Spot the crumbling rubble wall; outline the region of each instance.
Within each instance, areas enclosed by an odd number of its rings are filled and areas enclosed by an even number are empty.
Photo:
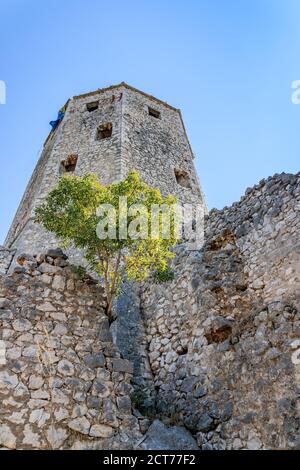
[[[300,338],[300,255],[299,245],[300,221],[300,175],[281,174],[262,181],[246,193],[238,203],[221,211],[212,210],[206,221],[206,238],[204,248],[197,252],[187,252],[184,246],[178,247],[174,263],[175,279],[167,285],[158,286],[152,283],[145,286],[142,303],[144,321],[146,328],[150,363],[157,391],[156,406],[158,415],[166,417],[172,422],[182,423],[197,436],[199,446],[204,449],[243,449],[300,448],[300,425],[299,406],[300,366],[297,361],[297,342]]]
[[[81,271],[70,266],[61,250],[50,249],[46,255],[19,256],[17,266],[11,265],[12,253],[0,254],[4,274],[11,264],[10,274],[0,275],[0,445],[5,448],[29,449],[76,448],[122,449],[151,448],[170,449],[180,437],[182,448],[195,449],[197,445],[188,430],[195,436],[201,449],[241,449],[300,448],[300,419],[299,415],[300,361],[299,241],[300,175],[282,174],[263,181],[246,193],[239,202],[221,211],[213,210],[207,218],[205,244],[200,251],[189,252],[184,245],[177,246],[173,267],[176,279],[160,286],[150,282],[142,286],[140,299],[137,291],[130,291],[126,301],[119,298],[117,310],[119,316],[114,326],[110,327],[105,312],[106,303],[103,291],[90,276],[81,277]],[[148,430],[152,418],[160,418],[163,422],[176,427],[168,428],[156,419]]]
[[[141,436],[138,419],[132,414],[130,395],[132,391],[130,380],[133,372],[131,362],[122,358],[117,347],[113,344],[105,309],[106,303],[103,291],[91,278],[80,279],[60,250],[50,250],[47,255],[20,257],[12,275],[0,276],[0,334],[1,346],[6,352],[1,355],[0,374],[0,446],[11,449],[112,448],[124,449],[133,447]]]
[[[2,246],[0,246],[0,274],[6,274],[8,271],[12,262],[16,250],[11,250],[6,248]]]

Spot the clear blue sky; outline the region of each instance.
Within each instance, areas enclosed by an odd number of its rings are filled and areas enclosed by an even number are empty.
[[[182,109],[190,140],[197,159],[197,168],[209,206],[221,208],[239,199],[247,187],[276,172],[295,172],[299,171],[300,136],[300,106],[291,104],[291,82],[300,78],[300,0],[132,0],[111,2],[100,0],[0,0],[0,80],[5,80],[7,87],[7,105],[0,105],[0,155],[1,159],[0,206],[0,242],[3,240],[38,157],[38,152],[50,129],[48,124],[68,97],[123,81],[154,95]]]

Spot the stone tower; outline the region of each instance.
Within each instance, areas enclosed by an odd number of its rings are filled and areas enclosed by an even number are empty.
[[[7,248],[15,249],[19,252],[36,253],[53,246],[57,246],[57,241],[39,225],[33,222],[34,209],[57,183],[58,177],[66,171],[80,176],[90,172],[97,172],[102,183],[106,184],[122,180],[130,170],[135,169],[147,183],[160,189],[164,195],[175,194],[183,202],[197,202],[206,206],[194,165],[194,156],[185,129],[180,110],[175,108],[156,98],[125,84],[121,84],[74,97],[67,102],[63,110],[63,117],[49,135],[44,145],[43,151],[34,171],[19,207],[5,242]]]

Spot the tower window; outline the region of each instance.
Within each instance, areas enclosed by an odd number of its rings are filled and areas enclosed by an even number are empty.
[[[93,102],[87,103],[86,107],[89,112],[91,112],[97,110],[99,106],[99,102],[97,101]]]
[[[155,118],[160,119],[161,114],[160,113],[160,112],[152,108],[148,107],[148,111],[149,115]]]
[[[77,164],[78,156],[79,155],[73,154],[71,155],[69,155],[67,159],[61,162],[61,167],[64,173],[65,172],[74,172]]]
[[[112,133],[112,123],[105,123],[107,124],[103,124],[98,127],[97,132],[96,139],[99,140],[100,140],[111,137]]]
[[[180,170],[176,169],[174,171],[176,180],[178,184],[185,188],[189,188],[190,190],[191,186],[190,181],[188,173],[184,170]]]

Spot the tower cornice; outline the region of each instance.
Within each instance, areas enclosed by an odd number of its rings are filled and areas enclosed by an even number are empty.
[[[76,100],[99,94],[104,93],[111,90],[117,89],[122,87],[132,91],[140,94],[153,101],[169,108],[175,111],[180,112],[180,109],[176,108],[172,106],[166,102],[155,97],[127,84],[128,83],[122,82],[121,83],[104,88],[98,89],[94,91],[74,96],[73,99]]]

